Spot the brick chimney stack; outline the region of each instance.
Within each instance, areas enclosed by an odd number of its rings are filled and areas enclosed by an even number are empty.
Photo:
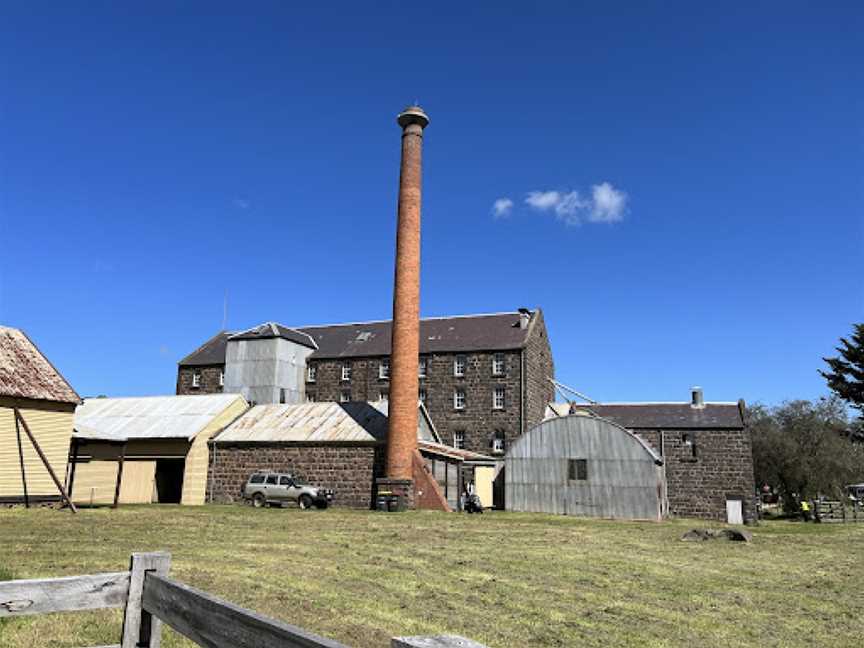
[[[386,463],[386,479],[391,488],[401,481],[408,506],[413,502],[412,472],[413,454],[417,447],[419,334],[421,184],[421,167],[423,132],[430,119],[419,106],[408,106],[398,117],[397,121],[403,130],[402,137],[393,308],[393,317],[390,366],[389,424]]]

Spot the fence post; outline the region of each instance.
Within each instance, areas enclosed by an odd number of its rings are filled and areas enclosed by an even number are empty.
[[[469,639],[455,635],[437,635],[433,636],[394,637],[391,641],[391,648],[487,648],[486,646]]]
[[[170,567],[171,557],[169,553],[132,553],[130,571],[130,586],[125,610],[121,642],[121,648],[159,648],[161,643],[161,621],[144,610],[142,606],[144,581],[146,572],[151,571],[163,576],[167,575]]]

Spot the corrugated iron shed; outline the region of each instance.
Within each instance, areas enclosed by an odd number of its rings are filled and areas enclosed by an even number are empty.
[[[387,417],[370,404],[361,402],[338,403],[332,402],[319,402],[290,405],[260,405],[252,408],[215,438],[216,443],[233,443],[312,442],[325,443],[348,442],[382,442],[387,438]]]
[[[216,394],[210,395],[165,396],[126,398],[98,398],[88,399],[76,409],[74,420],[74,437],[82,439],[116,441],[151,439],[182,439],[191,440],[212,421],[242,396],[235,394]]]
[[[26,335],[23,331],[15,328],[0,326],[0,396],[66,403],[78,403],[81,399],[61,374]]]

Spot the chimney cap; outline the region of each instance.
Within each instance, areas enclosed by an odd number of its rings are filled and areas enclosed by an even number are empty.
[[[417,105],[409,105],[398,115],[397,120],[398,123],[403,129],[412,124],[418,124],[424,129],[430,122],[429,118],[422,108]]]

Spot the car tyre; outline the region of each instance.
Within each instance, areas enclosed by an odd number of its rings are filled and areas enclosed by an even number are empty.
[[[262,493],[256,493],[252,498],[252,503],[253,507],[258,508],[262,508],[266,506],[266,499]]]
[[[300,509],[306,510],[312,507],[313,503],[312,498],[307,494],[302,494],[298,499],[298,504]]]

